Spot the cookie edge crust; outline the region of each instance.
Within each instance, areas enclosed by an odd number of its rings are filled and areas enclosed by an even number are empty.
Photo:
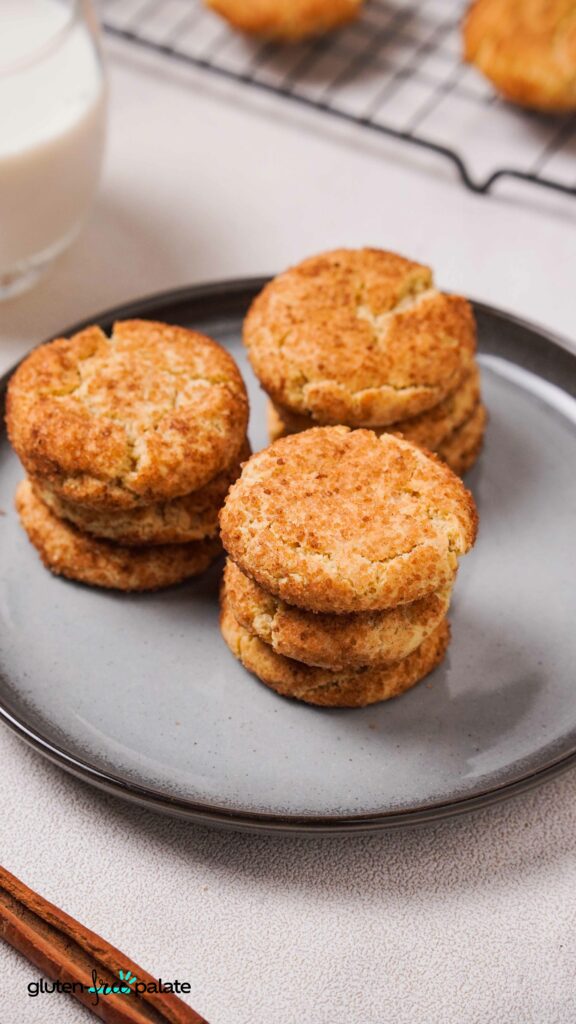
[[[55,575],[96,587],[127,592],[148,591],[163,589],[202,573],[221,555],[222,549],[219,537],[182,545],[167,545],[145,548],[126,548],[109,541],[96,540],[57,518],[35,494],[29,481],[25,479],[18,486],[15,497],[15,505],[23,528],[30,542],[39,554],[44,566]]]
[[[154,505],[147,505],[131,510],[93,510],[61,498],[51,490],[50,486],[37,479],[29,478],[40,500],[47,505],[57,518],[65,520],[80,531],[100,540],[104,540],[128,547],[143,547],[190,543],[215,537],[218,533],[218,517],[228,491],[239,476],[243,465],[251,455],[251,449],[247,438],[239,460],[216,476],[203,487],[187,495]],[[166,514],[180,506],[185,516],[195,520],[195,525],[189,525],[187,530],[166,524]],[[158,515],[159,524],[156,529],[151,525],[147,527],[146,518],[151,515]],[[124,527],[119,529],[114,528],[119,517],[124,520]]]
[[[221,608],[220,625],[223,638],[232,653],[248,672],[254,675],[265,685],[280,695],[317,706],[358,708],[381,702],[400,695],[413,687],[431,673],[444,660],[450,641],[450,627],[447,619],[407,658],[390,666],[338,673],[303,665],[276,653],[260,640],[252,635],[237,622],[229,606],[224,602]]]
[[[410,613],[411,605],[404,605],[379,613],[354,613],[347,615],[320,615],[288,605],[265,591],[228,558],[223,575],[221,601],[225,601],[238,623],[249,632],[271,648],[277,654],[310,666],[337,672],[350,669],[389,665],[404,659],[420,646],[447,616],[453,587],[448,586],[414,603],[419,604],[414,622],[403,622],[403,611]],[[290,613],[295,613],[299,619],[306,620],[306,628],[313,631],[317,622],[319,631],[311,644],[302,638],[291,646],[289,637],[276,636],[275,618],[288,615],[288,629]],[[398,620],[398,627],[390,638],[390,643],[395,644],[396,652],[392,656],[382,652],[382,635],[378,635],[378,622],[374,623],[370,643],[370,623],[361,621],[389,617]],[[339,656],[337,629],[340,622],[345,630],[344,645]],[[359,641],[353,642],[352,632],[357,625],[360,636]],[[336,629],[336,636],[332,635],[330,627]],[[418,622],[418,613],[424,621]],[[420,634],[414,642],[414,634]]]

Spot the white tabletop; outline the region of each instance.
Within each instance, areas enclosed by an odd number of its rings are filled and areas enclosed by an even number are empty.
[[[562,1024],[574,1019],[576,773],[570,773],[540,789],[493,808],[443,824],[364,838],[313,840],[252,837],[208,831],[141,811],[93,791],[41,759],[5,729],[0,730],[2,764],[0,861],[23,880],[101,934],[155,974],[192,982],[190,1002],[214,1024]],[[146,293],[211,279],[274,271],[311,253],[336,246],[370,244],[391,248],[434,266],[440,285],[482,299],[569,336],[574,332],[576,241],[574,200],[528,188],[507,186],[490,199],[466,192],[443,163],[348,128],[147,57],[120,44],[108,45],[112,86],[108,156],[100,198],[83,235],[35,291],[0,307],[1,363],[4,370],[30,347],[78,319]],[[39,972],[8,947],[0,946],[2,1020],[64,1024],[94,1019],[65,995],[28,997],[27,985]]]

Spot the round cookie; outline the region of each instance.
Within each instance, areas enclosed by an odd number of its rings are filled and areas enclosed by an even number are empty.
[[[83,534],[54,515],[35,493],[30,482],[25,480],[18,486],[15,502],[22,524],[31,542],[39,553],[44,563],[52,572],[89,585],[127,591],[143,591],[160,589],[182,581],[205,571],[221,552],[221,544],[217,538],[183,544],[144,548],[127,548]]]
[[[477,527],[477,515],[473,499],[460,480],[440,460],[396,436],[340,427],[315,428],[279,440],[247,461],[239,479],[230,490],[220,516],[222,542],[233,560],[257,583],[286,602],[309,610],[339,613],[381,610],[419,599],[452,583],[458,558],[473,545]]]
[[[316,705],[332,707],[361,707],[397,696],[414,686],[440,664],[444,657],[449,643],[450,632],[447,620],[443,620],[418,649],[402,661],[386,666],[370,667],[354,671],[332,672],[325,669],[305,665],[278,654],[237,622],[225,599],[222,605],[220,625],[223,637],[231,651],[247,670],[256,675],[261,681],[281,695],[298,699]]]
[[[462,475],[474,465],[481,451],[487,419],[486,408],[479,402],[477,407],[467,421],[458,428],[438,449],[438,454],[450,467],[456,473]]]
[[[451,592],[450,586],[410,604],[401,605],[383,612],[371,612],[343,615],[307,612],[286,604],[264,590],[228,559],[225,569],[223,583],[224,597],[239,624],[272,648],[276,653],[305,664],[337,671],[398,662],[408,656],[437,628],[448,612]]]
[[[476,65],[505,98],[520,105],[545,111],[576,111],[576,3],[572,0],[476,0],[469,9],[463,28],[465,59]]]
[[[69,501],[103,509],[130,509],[179,497],[201,488],[236,459],[244,443],[249,409],[244,384],[232,357],[214,341],[193,331],[152,322],[135,320],[115,323],[110,339],[97,327],[88,328],[69,339],[59,339],[38,348],[22,363],[10,381],[7,402],[7,422],[10,440],[30,476],[42,478],[54,494]]]
[[[434,408],[409,419],[399,421],[385,428],[373,427],[377,434],[388,432],[400,433],[405,439],[434,451],[463,423],[470,417],[480,399],[480,373],[475,363],[456,390],[450,394]],[[271,440],[310,428],[316,424],[308,417],[299,416],[282,407],[277,408],[269,401],[268,406],[268,424]]]
[[[254,371],[274,403],[322,424],[383,427],[433,408],[455,390],[470,369],[475,352],[475,325],[470,303],[460,297],[443,294],[434,288],[430,269],[395,254],[375,249],[338,250],[311,258],[273,279],[254,301],[244,323],[244,339]]]
[[[241,473],[241,462],[236,460],[231,467],[218,474],[205,486],[189,494],[160,504],[143,506],[132,510],[122,510],[112,511],[87,508],[61,498],[39,479],[32,480],[35,490],[44,503],[60,518],[68,520],[83,532],[127,546],[141,546],[171,544],[182,544],[215,536],[218,532],[218,515],[229,488]],[[247,441],[239,459],[244,460],[250,456],[250,447]]]
[[[227,20],[233,27],[245,32],[285,41],[296,41],[308,36],[320,34],[344,24],[355,18],[361,7],[363,0],[204,0],[208,6]]]

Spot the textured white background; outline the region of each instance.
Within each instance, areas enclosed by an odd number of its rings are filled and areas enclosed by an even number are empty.
[[[253,838],[204,830],[139,811],[96,793],[50,766],[1,729],[0,862],[158,975],[191,980],[191,1003],[215,1024],[570,1024],[576,1019],[576,774],[570,774],[531,794],[451,823],[363,839],[311,840]],[[474,197],[453,181],[444,164],[198,77],[115,45],[109,49],[112,97],[108,159],[100,199],[82,238],[35,291],[0,308],[1,363],[6,368],[31,345],[79,318],[150,291],[221,277],[273,271],[309,253],[336,245],[371,243],[395,249],[432,264],[442,285],[488,301],[570,335],[575,321],[576,203],[563,198],[508,185],[497,198]],[[25,984],[38,973],[11,949],[0,947],[0,1020],[9,1024],[70,1024],[94,1018],[65,996],[28,998]]]

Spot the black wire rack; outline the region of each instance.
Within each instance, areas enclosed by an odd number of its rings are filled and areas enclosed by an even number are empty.
[[[461,62],[460,23],[468,0],[369,0],[361,17],[340,31],[295,46],[249,39],[233,31],[199,0],[99,0],[105,31],[213,74],[271,94],[397,140],[438,154],[452,162],[464,184],[475,193],[489,193],[501,179],[517,179],[576,196],[576,116],[546,116],[522,110],[502,101],[477,71]]]

